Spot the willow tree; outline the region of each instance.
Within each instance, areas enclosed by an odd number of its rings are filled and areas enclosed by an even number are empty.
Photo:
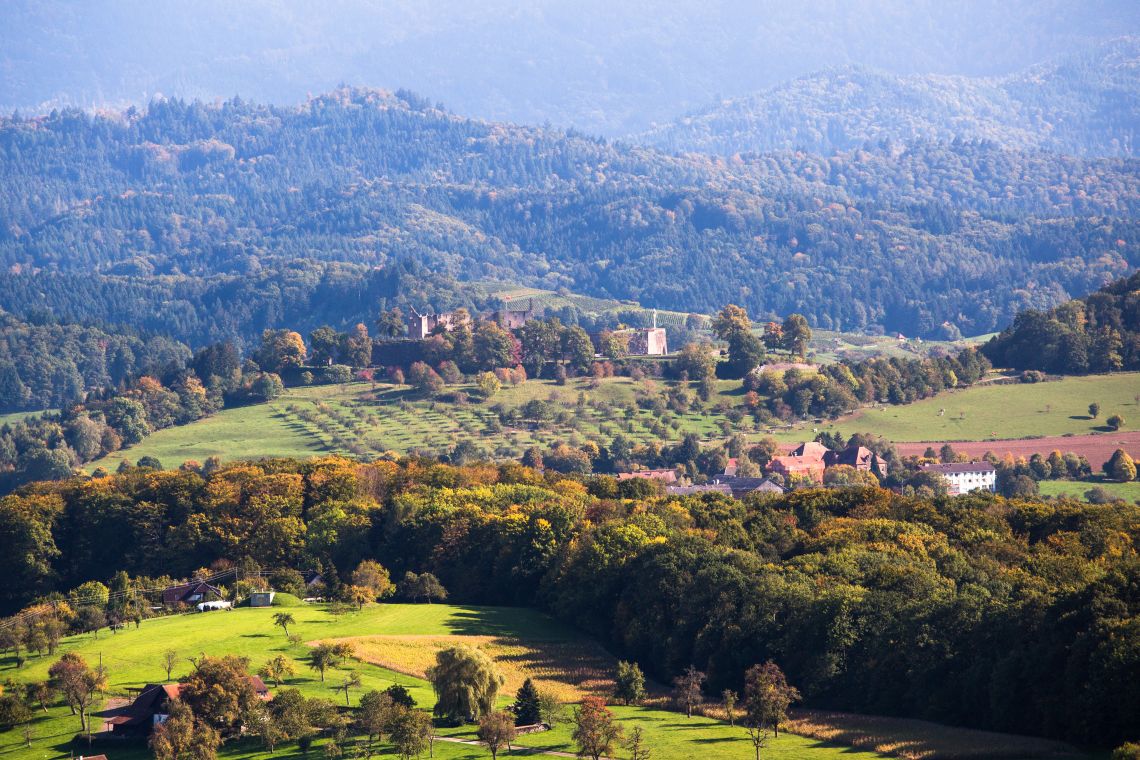
[[[431,682],[437,698],[433,714],[451,721],[476,721],[482,716],[492,711],[499,690],[504,682],[504,678],[492,660],[482,651],[463,645],[459,645],[439,651],[436,656],[436,664],[427,670],[427,678]]]

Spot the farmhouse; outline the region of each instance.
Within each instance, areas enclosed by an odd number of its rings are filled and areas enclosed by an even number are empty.
[[[805,442],[795,449],[788,455],[773,457],[769,462],[766,468],[768,472],[781,475],[789,479],[793,477],[809,478],[817,483],[822,483],[826,466],[825,458],[829,450],[819,442]]]
[[[784,487],[767,477],[719,476],[712,481],[716,485],[728,488],[732,496],[736,498],[741,498],[750,493],[769,493],[782,494],[787,491]]]
[[[951,495],[963,494],[976,490],[996,491],[996,468],[990,463],[982,460],[973,462],[924,465],[921,470],[940,475],[949,483],[948,492]]]
[[[180,697],[181,683],[170,684],[148,684],[142,688],[131,704],[119,710],[106,721],[115,735],[136,735],[149,733],[155,725],[165,722],[169,714],[169,704]],[[248,679],[258,698],[263,701],[268,701],[273,698],[266,685],[260,677],[251,674]]]
[[[202,581],[193,581],[168,588],[162,591],[162,602],[164,606],[175,606],[180,604],[193,605],[203,602],[214,601],[221,598],[221,590]]]
[[[864,446],[849,446],[841,452],[828,451],[824,456],[826,467],[841,465],[849,466],[857,470],[874,472],[881,475],[886,473],[886,463],[879,455]]]

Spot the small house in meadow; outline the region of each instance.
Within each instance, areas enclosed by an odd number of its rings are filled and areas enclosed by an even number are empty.
[[[268,607],[272,606],[275,592],[271,591],[255,591],[250,594],[249,603],[249,607]]]

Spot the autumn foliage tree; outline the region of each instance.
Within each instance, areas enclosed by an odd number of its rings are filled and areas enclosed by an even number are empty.
[[[585,697],[574,711],[572,737],[577,745],[579,757],[587,757],[597,760],[612,753],[614,745],[620,738],[622,734],[621,726],[615,722],[613,714],[606,706],[604,700],[598,697]]]

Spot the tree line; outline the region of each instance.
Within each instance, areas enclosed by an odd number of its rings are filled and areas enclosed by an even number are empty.
[[[996,365],[1018,369],[1068,374],[1103,373],[1140,370],[1140,272],[1108,284],[1084,298],[1068,301],[1050,310],[1028,310],[1018,313],[1012,324],[984,345],[983,351]]]
[[[700,687],[707,694],[744,689],[743,672],[754,664],[777,660],[808,706],[902,716],[1107,745],[1131,739],[1140,700],[1134,675],[1140,665],[1134,588],[1139,579],[1140,506],[1035,501],[976,493],[958,497],[897,493],[867,486],[799,490],[783,495],[733,500],[718,494],[678,497],[615,494],[609,476],[570,476],[508,464],[453,467],[422,460],[364,464],[334,458],[308,462],[281,460],[230,465],[209,472],[136,470],[102,478],[35,484],[0,500],[0,534],[6,547],[0,566],[9,581],[0,592],[8,612],[120,569],[133,576],[188,576],[197,569],[246,557],[265,567],[311,567],[315,562],[347,584],[362,560],[375,559],[395,575],[431,572],[458,603],[539,605],[601,639],[660,681],[669,682],[693,666],[706,676]]]

